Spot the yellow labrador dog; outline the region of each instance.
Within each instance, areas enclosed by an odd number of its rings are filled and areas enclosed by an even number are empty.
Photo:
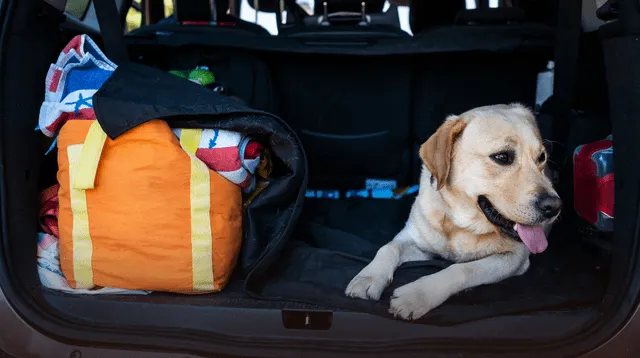
[[[378,251],[373,261],[352,280],[346,289],[346,296],[377,300],[392,280],[395,269],[404,262],[429,259],[436,255],[454,262],[451,266],[435,274],[423,277],[394,291],[391,300],[389,312],[406,320],[417,319],[444,302],[451,296],[463,290],[480,285],[494,283],[513,276],[523,274],[529,268],[529,255],[543,252],[547,246],[546,234],[560,213],[562,202],[545,173],[547,154],[533,115],[527,108],[518,104],[479,107],[457,116],[450,116],[419,150],[423,165],[419,192],[404,229]]]

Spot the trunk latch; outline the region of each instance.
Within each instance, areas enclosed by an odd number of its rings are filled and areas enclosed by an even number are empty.
[[[331,327],[333,318],[333,312],[327,311],[314,311],[292,310],[282,310],[282,321],[285,328],[290,329],[328,330]]]

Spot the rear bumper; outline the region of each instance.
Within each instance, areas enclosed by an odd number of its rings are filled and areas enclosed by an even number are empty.
[[[10,357],[20,358],[55,357],[69,357],[73,358],[90,357],[115,358],[127,357],[136,358],[184,358],[197,356],[183,354],[133,351],[129,350],[96,348],[70,345],[54,340],[36,330],[23,321],[12,308],[0,288],[0,320],[3,328],[0,328],[0,357],[6,357],[1,353],[5,353]]]
[[[74,358],[89,357],[118,358],[122,357],[149,358],[153,357],[168,358],[178,358],[197,357],[181,353],[165,353],[146,351],[139,351],[123,349],[111,349],[67,344],[53,339],[41,333],[30,326],[17,315],[0,289],[0,320],[5,328],[0,330],[0,353],[5,352],[11,357],[22,358],[51,357],[70,357]],[[582,356],[591,358],[602,357],[613,357],[640,356],[640,344],[637,338],[640,333],[640,319],[637,308],[632,318],[619,332],[603,345]],[[530,353],[522,352],[511,352],[511,356],[526,357]],[[450,356],[450,353],[428,355],[435,357]],[[317,355],[324,355],[324,353],[316,352]],[[313,352],[308,352],[312,356],[316,355]]]

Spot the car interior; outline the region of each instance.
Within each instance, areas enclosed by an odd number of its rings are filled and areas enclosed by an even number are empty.
[[[145,295],[87,295],[66,293],[43,287],[38,276],[36,251],[39,193],[57,182],[56,149],[45,155],[51,143],[35,130],[47,71],[65,45],[76,35],[85,33],[102,46],[100,14],[93,1],[50,1],[22,0],[1,2],[6,17],[1,44],[0,145],[2,216],[2,292],[24,320],[53,336],[86,344],[120,345],[197,352],[241,350],[245,355],[297,355],[310,349],[337,354],[419,354],[424,349],[505,352],[522,345],[541,354],[552,349],[572,355],[600,342],[624,324],[638,298],[638,199],[637,140],[640,106],[633,97],[640,89],[640,61],[640,46],[637,41],[640,7],[634,1],[535,1],[327,0],[310,3],[293,0],[142,0],[115,0],[130,61],[167,72],[205,66],[215,74],[218,92],[237,97],[253,109],[278,116],[301,143],[307,175],[299,216],[278,243],[258,243],[259,249],[245,249],[228,286],[220,292],[196,295],[156,292]],[[415,197],[408,189],[418,184],[422,163],[417,150],[450,114],[459,114],[477,106],[516,102],[533,109],[549,153],[554,185],[564,203],[562,215],[551,231],[547,252],[533,256],[527,274],[462,292],[415,322],[404,322],[387,313],[393,289],[451,265],[443,259],[403,263],[378,302],[345,297],[345,286],[404,225]],[[603,140],[612,134],[615,145],[615,229],[600,230],[575,212],[574,150],[582,145]],[[538,101],[539,74],[553,70],[552,93]],[[276,35],[241,13],[244,5],[257,17],[275,19]],[[257,230],[276,232],[285,228],[265,222]],[[126,30],[132,12],[138,22]],[[376,197],[379,187],[393,191]],[[267,203],[255,211],[274,210]]]

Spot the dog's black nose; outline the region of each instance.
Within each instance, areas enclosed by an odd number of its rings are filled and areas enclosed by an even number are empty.
[[[535,204],[539,211],[547,218],[551,218],[555,216],[560,212],[562,205],[562,201],[558,196],[549,194],[542,194],[537,197]]]

